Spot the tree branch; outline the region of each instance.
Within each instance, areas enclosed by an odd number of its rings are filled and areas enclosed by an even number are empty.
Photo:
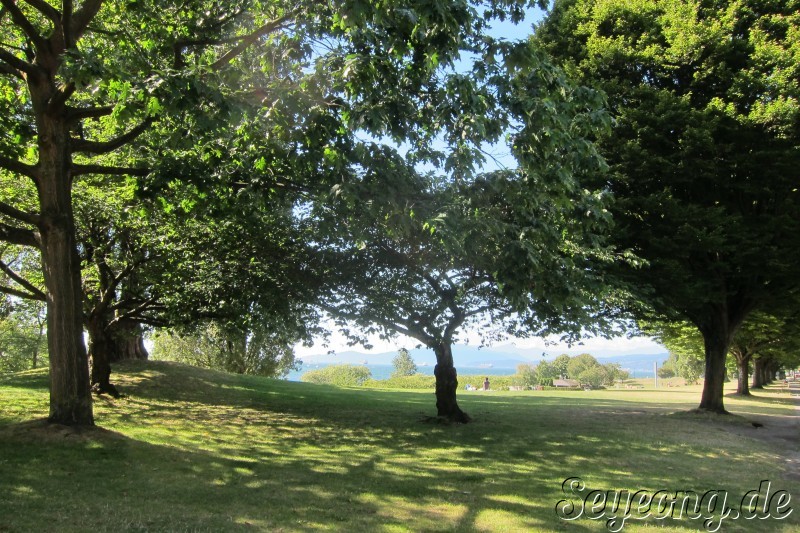
[[[43,298],[41,298],[37,295],[28,293],[11,288],[0,285],[0,293],[8,294],[14,296],[25,299],[34,300],[46,301],[46,296]]]
[[[101,165],[83,165],[77,164],[72,166],[72,176],[76,176],[88,174],[121,175],[138,176],[142,177],[148,175],[152,170],[145,168],[117,167]]]
[[[12,172],[26,176],[36,181],[38,178],[36,166],[26,164],[14,159],[8,158],[4,156],[0,155],[0,167]]]
[[[104,0],[86,0],[76,12],[72,13],[72,1],[68,5],[64,4],[64,18],[65,44],[67,48],[71,48],[83,35],[91,21],[92,21],[102,6]]]
[[[28,299],[35,299],[43,301],[46,301],[46,294],[34,285],[12,270],[4,261],[0,260],[0,270],[7,274],[11,279],[24,288],[33,296]]]
[[[45,46],[45,41],[30,21],[19,8],[16,4],[14,0],[0,0],[0,4],[10,13],[13,23],[19,27],[34,44],[37,49],[43,49]]]
[[[21,228],[0,223],[0,240],[13,244],[33,247],[39,249],[40,247],[40,239],[37,233],[32,230]]]
[[[61,14],[52,6],[43,0],[23,0],[29,5],[37,10],[56,25],[57,28],[61,26]]]
[[[130,310],[115,317],[109,324],[109,326],[121,321],[121,320],[128,319],[134,317],[139,313],[147,309],[156,304],[156,301],[153,297],[144,301],[139,305],[135,308]]]
[[[4,202],[0,202],[0,213],[20,221],[33,225],[38,225],[40,219],[39,215],[20,210]]]
[[[0,59],[9,68],[4,71],[23,79],[22,72],[32,74],[35,70],[34,65],[20,58],[3,48],[0,48]]]
[[[110,115],[113,113],[115,106],[108,105],[110,106],[105,106],[86,108],[70,108],[67,113],[67,121],[73,121],[91,118],[99,118]]]
[[[48,104],[50,112],[57,112],[65,105],[67,101],[74,93],[76,89],[75,83],[70,81],[70,82],[60,86],[54,96],[49,100]]]
[[[293,18],[295,13],[291,12],[265,24],[250,34],[242,38],[240,42],[230,50],[224,54],[211,65],[211,70],[219,70],[225,66],[231,61],[239,55],[251,45],[261,38],[273,32],[283,28],[284,24]]]
[[[73,142],[73,152],[89,153],[97,155],[108,153],[113,151],[127,144],[135,139],[140,135],[155,121],[152,117],[147,119],[126,133],[114,139],[103,142],[96,142],[81,140],[77,140]]]
[[[15,77],[19,79],[24,79],[24,77],[19,70],[10,66],[10,65],[4,62],[0,62],[0,74],[7,74]]]

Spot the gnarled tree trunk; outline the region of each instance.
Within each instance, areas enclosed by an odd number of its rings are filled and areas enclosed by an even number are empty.
[[[113,330],[113,339],[115,343],[115,348],[110,354],[110,363],[127,360],[146,360],[150,357],[144,344],[143,333],[141,324],[135,322],[123,320],[116,325]]]
[[[465,423],[471,421],[471,418],[461,410],[457,403],[456,394],[458,386],[457,373],[454,365],[452,353],[452,345],[448,342],[442,342],[433,347],[437,360],[434,372],[436,379],[436,397],[437,412],[438,416],[442,417],[454,422]]]
[[[47,325],[50,368],[50,409],[49,418],[51,422],[70,425],[94,425],[89,379],[88,358],[83,336],[82,290],[71,194],[71,181],[70,127],[58,103],[61,96],[54,82],[54,68],[51,77],[42,72],[41,79],[29,81],[33,106],[37,119],[39,158],[37,169],[37,187],[40,209],[39,228],[44,279],[47,290]]]

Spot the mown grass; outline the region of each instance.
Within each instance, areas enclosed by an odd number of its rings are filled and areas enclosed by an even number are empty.
[[[730,410],[744,416],[712,417],[686,413],[698,402],[699,389],[505,392],[459,392],[461,406],[476,419],[469,425],[444,425],[429,421],[435,410],[432,392],[351,389],[222,374],[169,363],[133,362],[117,367],[116,380],[125,398],[97,400],[94,411],[101,430],[77,431],[36,422],[47,414],[47,377],[41,370],[0,378],[0,531],[562,531],[602,531],[605,520],[562,521],[554,514],[564,479],[577,475],[592,489],[728,491],[734,500],[768,479],[793,496],[792,507],[800,501],[800,483],[786,469],[787,444],[758,438],[773,423],[796,415],[788,393],[775,388],[750,399],[726,398]],[[798,531],[800,509],[784,520],[723,521],[722,531]],[[703,529],[702,520],[660,520],[627,521],[626,532],[662,526],[678,531]],[[766,422],[767,428],[756,429],[749,423],[753,418]]]

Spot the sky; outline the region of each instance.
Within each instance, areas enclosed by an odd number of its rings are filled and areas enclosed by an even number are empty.
[[[321,339],[317,339],[312,347],[297,345],[295,351],[297,357],[323,354],[328,351],[342,352],[349,351],[361,352],[367,354],[392,352],[404,347],[410,349],[418,345],[419,341],[403,336],[399,336],[389,341],[382,340],[376,336],[369,339],[373,348],[368,349],[358,346],[348,346],[346,338],[329,326],[333,333],[325,346]],[[612,340],[604,339],[585,339],[580,347],[580,351],[596,354],[638,354],[661,353],[667,350],[648,337],[637,337],[632,339],[618,338]],[[538,338],[519,339],[511,338],[500,342],[491,347],[500,351],[506,348],[519,349],[539,354],[560,354],[576,348],[560,342],[555,338],[544,339]],[[542,12],[537,8],[530,8],[525,20],[516,25],[507,20],[502,22],[495,21],[490,32],[494,37],[512,40],[525,38],[532,33],[532,26],[542,18]],[[480,345],[478,333],[466,331],[459,337],[471,345]]]

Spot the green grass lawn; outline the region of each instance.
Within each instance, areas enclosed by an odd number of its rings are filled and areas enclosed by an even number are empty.
[[[752,399],[725,398],[733,417],[706,416],[687,413],[699,403],[699,387],[679,387],[654,390],[460,392],[460,404],[476,421],[467,425],[443,425],[430,422],[435,402],[433,392],[351,389],[222,374],[169,363],[137,362],[117,366],[115,378],[125,398],[96,400],[95,415],[100,429],[79,432],[38,422],[48,413],[47,374],[35,371],[0,378],[0,532],[79,531],[604,531],[607,521],[582,518],[565,523],[555,513],[565,478],[580,477],[589,490],[727,490],[728,506],[737,507],[742,496],[765,479],[791,495],[791,508],[800,506],[800,478],[786,466],[797,446],[796,411],[788,392],[778,387],[761,391]],[[723,520],[721,531],[800,531],[800,509],[783,520]],[[652,518],[625,522],[625,532],[661,527],[679,531],[703,530],[703,520],[657,520]],[[762,429],[751,426],[754,419],[767,425]]]

